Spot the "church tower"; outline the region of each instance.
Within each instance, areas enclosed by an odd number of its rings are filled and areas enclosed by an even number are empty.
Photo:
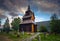
[[[20,23],[20,28],[19,29],[20,31],[31,32],[36,32],[37,30],[37,25],[35,23],[35,18],[34,13],[30,10],[30,6],[28,6],[28,8],[26,12],[25,13],[25,14],[22,19],[22,23]]]

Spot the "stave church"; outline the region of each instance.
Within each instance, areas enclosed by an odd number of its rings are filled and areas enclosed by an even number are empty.
[[[20,31],[29,32],[36,32],[37,30],[37,24],[35,22],[35,17],[33,12],[31,10],[29,5],[27,10],[27,12],[26,10],[24,17],[23,15],[22,21],[19,26],[19,31],[22,32]]]

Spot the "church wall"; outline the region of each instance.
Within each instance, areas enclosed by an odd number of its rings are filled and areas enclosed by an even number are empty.
[[[34,20],[34,16],[32,14],[31,20],[35,21]]]
[[[31,32],[31,24],[20,24],[20,29],[19,27],[20,31]]]
[[[34,13],[30,10],[30,6],[28,6],[28,10],[26,11],[24,16],[23,17],[23,21],[20,25],[20,26],[19,30],[22,31],[29,32],[33,32],[37,31],[36,27],[37,28],[34,23],[35,18]]]
[[[34,32],[34,24],[32,24],[32,32]]]

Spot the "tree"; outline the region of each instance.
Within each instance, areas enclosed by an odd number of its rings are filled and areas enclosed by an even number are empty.
[[[1,18],[0,20],[0,27],[1,25]]]
[[[3,31],[7,32],[8,34],[10,30],[9,20],[8,17],[4,25]]]
[[[16,31],[18,31],[19,27],[19,25],[21,20],[18,16],[18,18],[15,18],[12,22],[11,24],[13,29]]]
[[[0,17],[0,25],[1,28],[1,19]],[[0,28],[0,31],[2,32],[2,29]]]
[[[57,20],[56,25],[56,33],[60,33],[60,20]]]
[[[53,14],[51,17],[50,28],[51,26],[51,32],[53,33],[54,31],[55,34],[60,32],[60,27],[59,23],[60,25],[60,20],[58,20],[58,18],[56,14]]]
[[[43,32],[47,32],[48,31],[46,27],[42,25],[41,27],[40,25],[40,31]]]

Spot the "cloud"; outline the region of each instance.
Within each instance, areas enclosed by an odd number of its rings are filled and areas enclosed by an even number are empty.
[[[38,1],[33,1],[34,4],[37,5],[38,8],[38,10],[43,10],[43,11],[50,11],[50,12],[55,12],[59,10],[60,7],[60,5],[58,4],[58,2],[55,1],[58,1],[58,0],[38,0]],[[53,1],[53,2],[52,2]],[[56,2],[56,3],[55,2]]]
[[[4,15],[5,11],[0,9],[0,18],[2,19],[6,18],[5,13]]]
[[[20,7],[22,8],[17,8],[17,9],[21,14],[25,14],[25,12],[27,9],[27,7]]]
[[[44,20],[44,18],[37,18],[36,16],[35,22],[40,22]]]
[[[19,15],[15,12],[9,12],[9,15],[14,16],[12,17],[17,16]]]
[[[35,22],[47,21],[49,20],[48,18],[47,20],[43,17],[41,17],[35,16]]]
[[[28,3],[27,1],[23,0],[24,1],[20,0],[0,0],[0,9],[5,10],[5,12],[8,11],[9,13],[8,14],[12,16],[16,16],[20,13],[17,14],[17,12],[19,12],[23,14],[24,14],[25,10],[26,12],[26,7]]]
[[[20,14],[24,14],[27,9],[27,6],[30,4],[32,8],[33,7],[34,10],[39,11],[41,10],[46,12],[54,12],[54,13],[57,13],[60,14],[60,1],[59,0],[0,0],[0,9],[2,10],[0,12],[3,11],[3,12],[9,12],[9,13],[7,13],[8,14],[12,16],[18,16],[20,12]],[[1,15],[0,17],[2,17],[2,15],[5,16],[6,13],[0,13]],[[38,8],[36,9],[36,8]],[[36,8],[35,8],[36,7]]]
[[[0,19],[3,19],[7,17],[4,15],[0,15]]]

